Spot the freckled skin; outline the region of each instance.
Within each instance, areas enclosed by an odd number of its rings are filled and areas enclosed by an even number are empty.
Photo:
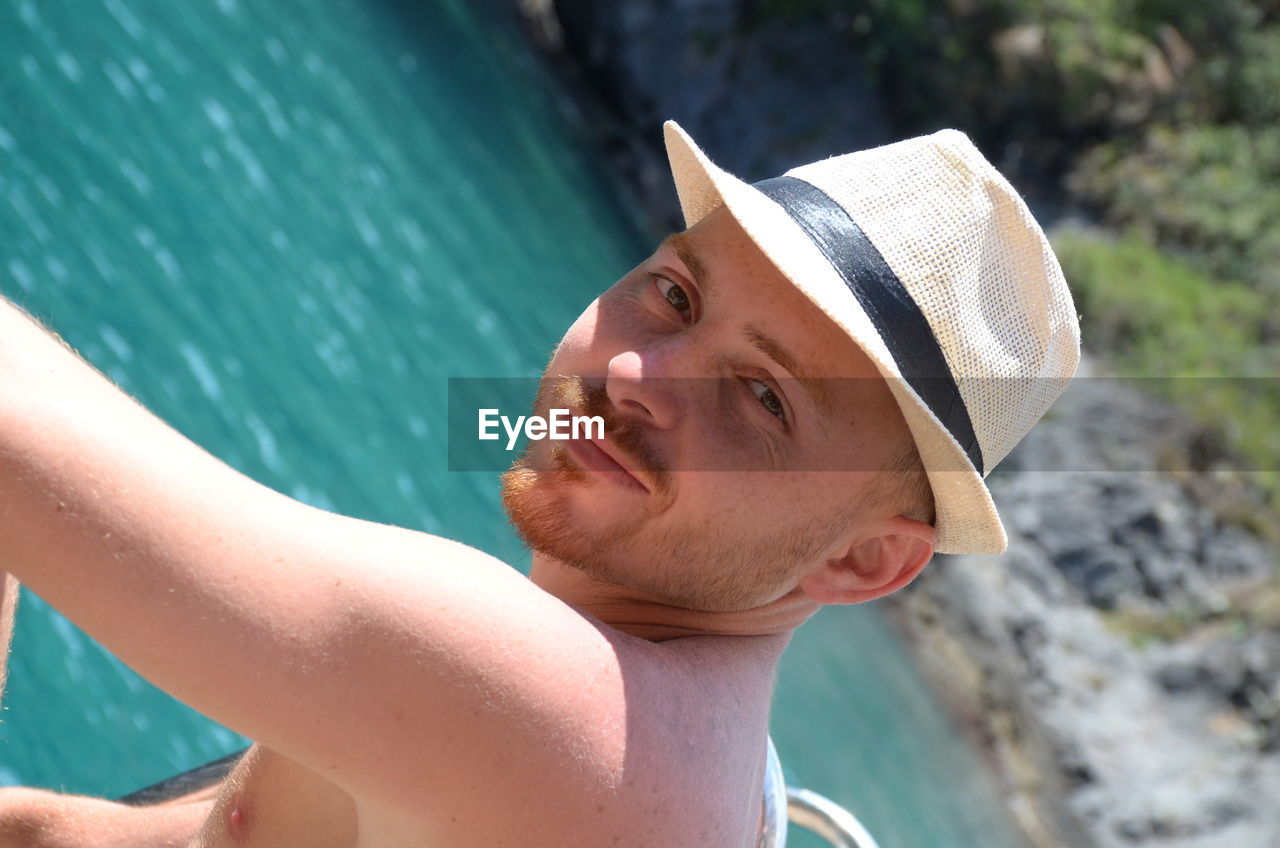
[[[290,757],[255,743],[210,801],[144,811],[100,801],[70,822],[81,829],[58,845],[127,848],[370,848],[527,846],[531,848],[744,848],[756,842],[774,670],[792,630],[824,604],[866,601],[906,584],[922,566],[933,542],[930,528],[879,508],[850,522],[807,563],[792,553],[751,572],[738,601],[713,608],[671,602],[683,590],[739,565],[746,533],[770,536],[788,516],[805,516],[833,497],[828,446],[862,456],[864,441],[882,451],[906,429],[887,389],[847,393],[834,408],[856,433],[830,433],[814,423],[806,455],[823,474],[815,484],[787,471],[756,487],[720,474],[685,473],[675,490],[681,509],[636,509],[636,493],[583,478],[553,488],[583,539],[602,547],[628,526],[637,530],[602,578],[534,552],[528,587],[479,553],[426,536],[300,511],[203,464],[210,461],[79,370],[53,382],[74,398],[73,411],[98,397],[110,438],[83,428],[66,436],[106,452],[50,450],[42,427],[18,428],[40,481],[113,479],[121,504],[94,491],[66,507],[87,517],[55,521],[43,486],[0,486],[0,529],[49,542],[47,562],[100,563],[101,527],[138,533],[171,582],[158,582],[109,558],[118,579],[103,583],[48,577],[48,587],[112,634],[105,642],[247,725],[290,744]],[[741,392],[725,436],[783,426],[742,383],[766,367],[742,327],[752,322],[790,346],[809,374],[867,377],[867,358],[836,368],[854,343],[816,313],[723,213],[707,217],[690,236],[723,294],[687,325],[645,271],[652,265],[694,284],[670,248],[636,270],[578,319],[548,371],[602,376],[613,403],[642,419],[672,453],[729,469],[734,443],[694,437],[723,405],[664,391],[659,378],[730,370]],[[391,589],[361,575],[353,595],[336,597],[266,577],[256,593],[259,555],[279,544],[322,574],[349,573],[344,557],[376,568],[386,550]],[[207,517],[168,505],[128,455],[102,445],[149,443],[151,433],[165,456],[209,482],[208,501],[187,485],[190,504],[215,504],[204,536],[189,529]],[[134,616],[164,631],[202,615],[225,591],[226,622],[249,621],[250,631],[207,626],[186,657],[150,644]],[[362,625],[342,639],[306,619],[308,609],[319,616],[358,610]],[[375,751],[335,745],[292,726],[313,721],[331,736],[362,723],[360,740]],[[332,689],[356,697],[354,705],[328,691],[329,673],[353,676],[362,686]],[[296,631],[298,638],[255,640],[267,623]],[[670,541],[676,533],[694,553],[715,544],[723,557],[691,556]],[[250,517],[259,503],[298,529]],[[323,660],[298,652],[309,646],[349,651]],[[70,417],[39,404],[38,426]],[[26,452],[2,443],[0,468]],[[761,435],[756,461],[782,436]],[[528,605],[527,633],[510,625]],[[24,372],[14,385],[25,391],[39,382]],[[363,636],[384,632],[395,638],[372,646]],[[280,599],[280,609],[255,606],[263,595]],[[0,339],[13,327],[0,303]],[[209,671],[191,677],[191,661],[207,662]],[[244,532],[222,532],[230,521],[246,521]],[[425,614],[440,595],[439,618]],[[145,494],[126,498],[135,480]],[[409,580],[420,572],[424,594]],[[17,361],[1,344],[0,360]]]

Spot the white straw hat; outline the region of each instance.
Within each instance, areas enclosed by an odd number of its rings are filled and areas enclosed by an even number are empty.
[[[984,479],[1041,417],[1074,375],[1079,357],[1079,327],[1075,307],[1058,262],[1044,234],[1013,187],[959,130],[947,130],[794,168],[785,175],[750,185],[716,167],[674,120],[664,125],[668,156],[687,227],[724,205],[775,266],[858,344],[884,376],[903,413],[929,476],[936,504],[937,550],[942,553],[1001,553],[1008,541]]]

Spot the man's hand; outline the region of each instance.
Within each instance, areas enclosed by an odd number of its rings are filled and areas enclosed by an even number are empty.
[[[3,697],[7,675],[7,663],[12,637],[19,586],[18,581],[6,572],[0,570],[0,709],[3,705]]]
[[[564,819],[581,815],[594,796],[620,781],[626,754],[622,733],[601,733],[598,715],[626,715],[619,635],[593,623],[491,556],[439,537],[326,513],[269,490],[212,457],[134,402],[18,311],[0,300],[0,545],[6,569],[150,681],[212,718],[327,776],[349,792],[424,817],[488,815],[492,797],[513,813],[555,808]]]

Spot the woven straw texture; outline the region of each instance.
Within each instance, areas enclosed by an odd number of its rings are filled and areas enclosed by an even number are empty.
[[[986,474],[1002,460],[1059,396],[1075,372],[1079,357],[1079,328],[1073,300],[1046,237],[1015,190],[961,132],[947,131],[824,160],[786,172],[816,186],[844,208],[890,265],[926,319],[939,344],[967,408],[982,453]],[[688,227],[724,204],[777,268],[856,341],[884,375],[899,404],[928,471],[937,507],[937,551],[945,553],[1000,553],[1007,545],[1006,535],[985,483],[952,436],[905,381],[880,334],[837,272],[790,215],[762,193],[715,166],[676,123],[665,126],[669,160]]]

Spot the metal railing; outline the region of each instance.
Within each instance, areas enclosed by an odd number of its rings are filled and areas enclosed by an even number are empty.
[[[757,848],[785,848],[788,822],[804,828],[818,835],[837,848],[879,848],[878,844],[870,834],[850,812],[824,796],[803,788],[787,787],[774,744],[769,737],[767,744],[767,759],[764,796]]]

